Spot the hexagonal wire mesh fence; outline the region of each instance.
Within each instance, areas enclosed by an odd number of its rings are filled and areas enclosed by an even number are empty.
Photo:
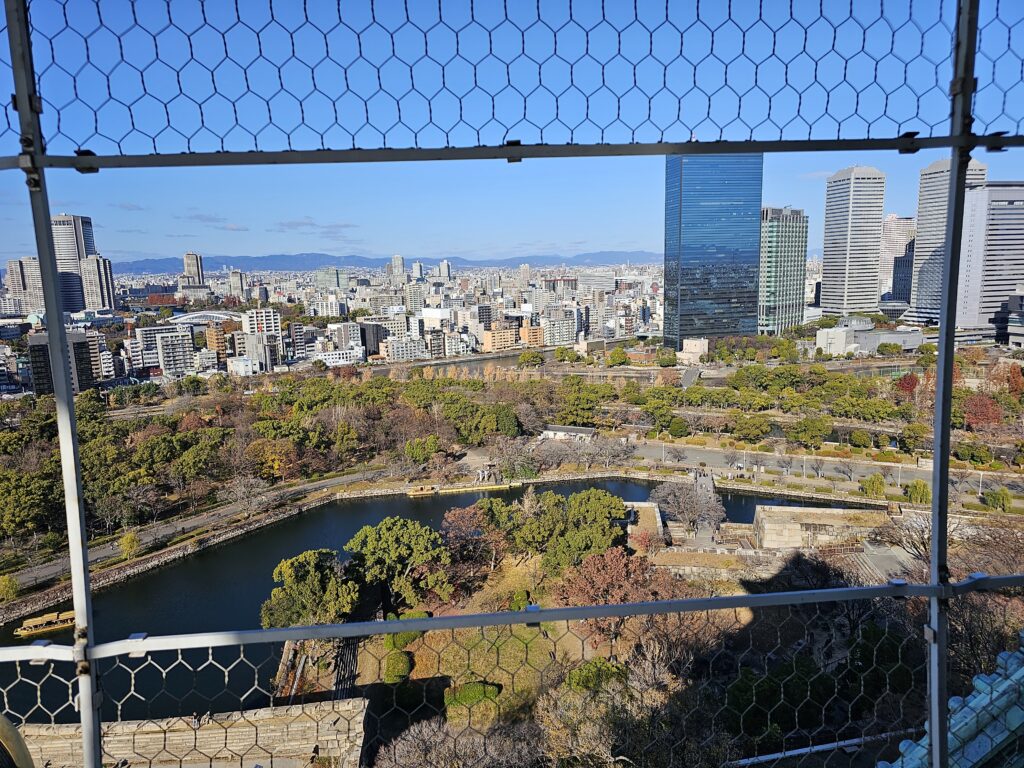
[[[97,646],[93,652],[102,699],[105,760],[126,765],[292,765],[318,758],[325,765],[425,766],[555,766],[572,759],[595,765],[617,762],[648,766],[817,765],[823,754],[831,765],[855,765],[895,754],[893,743],[921,733],[926,711],[926,647],[919,627],[926,610],[919,596],[899,599],[874,595],[914,594],[891,586],[844,591],[840,600],[789,604],[773,595],[720,598],[723,607],[679,610],[683,602],[579,611],[587,620],[561,620],[557,611],[391,622],[409,629],[379,635],[380,622],[345,626],[340,640],[327,628],[277,631],[301,639],[269,644],[275,635],[253,631],[236,643],[207,646],[202,636],[129,640]],[[70,687],[60,663],[20,664],[5,673],[5,710],[18,720],[34,754],[56,766],[77,765],[81,757]],[[845,756],[843,745],[856,745],[858,763]]]
[[[343,3],[228,2],[120,3],[85,0],[32,0],[29,11],[44,134],[51,154],[70,155],[81,149],[101,155],[404,148],[427,149],[521,145],[652,145],[664,143],[889,139],[908,134],[939,138],[947,135],[956,3],[862,0],[846,4],[799,0],[791,3],[602,3],[559,0],[509,4],[448,0],[436,3],[361,2]],[[985,0],[980,21],[978,119],[984,133],[1020,133],[1021,10],[1017,4]],[[13,143],[18,131],[10,114],[0,126],[0,142]]]
[[[140,155],[139,164],[214,162],[209,154],[258,163],[269,153],[290,150],[303,162],[328,149],[371,160],[458,156],[454,151],[520,145],[557,154],[699,151],[702,145],[729,151],[870,147],[990,146],[1021,144],[1024,8],[1004,0],[978,1],[977,65],[954,62],[954,38],[970,40],[956,2],[749,3],[619,4],[540,2],[535,4],[198,2],[143,4],[77,0],[32,0],[30,30],[38,103],[21,88],[22,103],[39,112],[46,145],[25,133],[25,118],[5,102],[0,120],[0,167],[12,167],[25,138],[31,190],[34,167],[118,165],[121,156]],[[905,738],[900,766],[924,765],[929,751],[913,744],[927,718],[925,595],[935,604],[948,596],[944,586],[878,591],[835,602],[765,604],[754,597],[722,598],[711,607],[586,613],[590,622],[543,616],[408,624],[405,632],[383,638],[384,624],[293,631],[282,649],[280,634],[128,641],[88,649],[101,692],[105,758],[125,765],[188,764],[348,764],[549,765],[570,754],[597,763],[629,760],[640,765],[861,765],[896,756],[892,743]],[[0,688],[5,710],[56,765],[83,762],[69,733],[78,717],[72,648],[5,649]],[[976,698],[954,703],[950,750],[964,748],[972,726],[996,723],[1019,689],[1022,664],[1012,652],[991,661],[962,631],[999,610],[1016,616],[1019,595],[967,592],[952,599],[953,638],[967,649],[952,667],[951,690],[967,693],[975,670],[991,675],[972,681]],[[949,122],[951,98],[965,91],[954,70],[977,74],[973,133]],[[0,93],[15,89],[10,52],[0,45]],[[413,154],[371,152],[409,147]]]

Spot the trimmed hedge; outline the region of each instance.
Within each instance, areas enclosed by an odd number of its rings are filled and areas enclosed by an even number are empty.
[[[578,691],[597,691],[613,680],[626,678],[626,669],[620,664],[598,657],[581,664],[569,672],[566,678],[566,683],[569,688]]]
[[[460,706],[465,707],[471,707],[484,701],[494,701],[499,695],[502,689],[498,685],[482,681],[475,681],[447,688],[444,692],[444,702],[446,707]]]
[[[412,670],[413,664],[412,656],[408,652],[402,651],[392,651],[385,659],[383,677],[383,682],[387,684],[398,684],[407,680]]]
[[[420,638],[424,633],[421,631],[405,631],[393,634],[385,635],[384,640],[384,645],[387,650],[401,650],[405,648],[414,641]],[[394,620],[399,619],[403,620],[429,618],[430,614],[426,611],[406,611],[399,617],[392,613],[387,614],[387,620]]]

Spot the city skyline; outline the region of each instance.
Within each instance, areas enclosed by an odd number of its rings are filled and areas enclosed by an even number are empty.
[[[468,161],[442,164],[410,163],[374,166],[220,169],[196,188],[194,171],[146,170],[130,174],[111,172],[88,178],[75,174],[54,174],[51,195],[52,212],[87,210],[92,217],[103,255],[116,263],[149,258],[178,258],[190,248],[209,258],[311,252],[388,258],[398,252],[409,260],[459,257],[473,259],[516,258],[615,250],[663,252],[663,158],[653,157],[521,162]],[[809,218],[808,249],[816,254],[822,245],[825,179],[842,168],[858,164],[876,167],[887,175],[885,213],[916,216],[919,172],[932,162],[949,157],[947,152],[933,150],[905,156],[890,152],[765,154],[763,204],[803,209]],[[0,261],[35,255],[22,182],[12,174],[0,176],[0,219],[11,234],[0,247]],[[996,155],[977,153],[993,180],[1024,179],[1024,155],[1012,151]],[[260,195],[269,187],[287,186],[288,196]]]

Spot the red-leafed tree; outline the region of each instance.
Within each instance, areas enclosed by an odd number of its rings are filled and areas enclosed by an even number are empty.
[[[912,398],[920,383],[919,377],[913,373],[907,373],[898,379],[895,384],[898,399],[901,401],[906,401]]]
[[[467,507],[450,509],[445,513],[441,528],[442,537],[451,554],[454,573],[453,581],[462,585],[473,580],[483,569],[493,570],[504,555],[507,545],[505,534],[493,526],[477,505]]]
[[[976,432],[996,427],[1001,423],[1004,415],[1002,407],[991,397],[982,393],[975,393],[966,398],[964,405],[964,414],[965,422],[969,429]]]
[[[558,599],[566,605],[575,606],[614,604],[670,599],[680,594],[682,585],[664,571],[656,568],[646,557],[629,555],[622,547],[612,547],[603,553],[589,556],[579,565],[567,571],[556,591]],[[591,634],[591,643],[596,648],[602,640],[614,643],[620,637],[627,620],[626,616],[588,620],[585,625]]]

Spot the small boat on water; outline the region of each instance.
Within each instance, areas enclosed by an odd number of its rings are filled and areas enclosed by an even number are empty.
[[[63,611],[50,613],[26,620],[21,627],[14,630],[14,635],[21,638],[43,635],[75,627],[74,611]]]

